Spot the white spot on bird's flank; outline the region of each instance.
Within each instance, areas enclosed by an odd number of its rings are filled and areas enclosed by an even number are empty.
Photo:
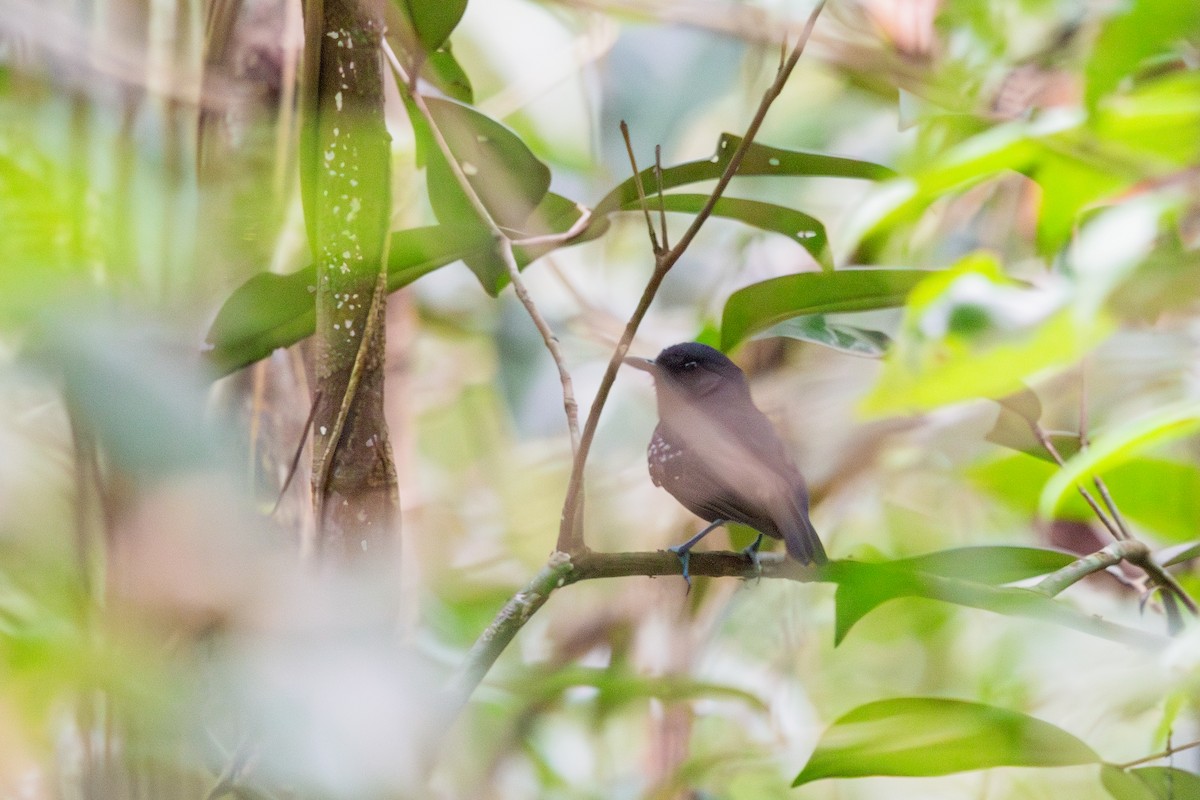
[[[472,176],[478,174],[478,170],[476,166],[469,162],[464,161],[460,164],[465,175]]]
[[[342,110],[343,101],[342,92],[338,91],[335,95],[335,104],[338,111]]]
[[[776,167],[780,166],[780,159],[773,157],[768,159],[768,162],[770,166]]]

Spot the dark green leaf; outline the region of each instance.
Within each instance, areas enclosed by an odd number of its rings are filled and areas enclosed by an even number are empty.
[[[427,103],[434,122],[449,147],[468,182],[491,217],[501,228],[520,234],[530,216],[547,194],[551,179],[550,171],[511,130],[470,107],[454,101],[428,98]],[[443,155],[425,121],[410,104],[410,115],[418,141],[418,150],[426,165],[429,199],[439,221],[445,225],[485,228]],[[503,262],[490,248],[463,258],[489,293],[496,294],[508,279]]]
[[[712,212],[714,216],[735,219],[760,229],[780,233],[804,247],[825,270],[832,270],[832,263],[825,227],[817,219],[796,210],[765,202],[724,197],[718,200]],[[661,201],[667,211],[698,213],[709,199],[709,195],[699,194],[665,194]],[[623,211],[641,211],[641,203],[636,198],[622,206]],[[655,194],[647,199],[652,212],[659,207],[659,198]]]
[[[738,176],[780,176],[839,177],[882,180],[896,175],[890,168],[868,162],[825,155],[779,149],[756,143],[752,143],[738,170]],[[701,181],[719,179],[742,138],[726,133],[720,137],[715,155],[709,159],[690,162],[662,169],[662,190]],[[635,180],[632,176],[610,191],[596,207],[597,214],[603,215],[637,202],[637,192]],[[641,171],[641,179],[648,195],[653,195],[658,189],[653,167]]]
[[[267,356],[276,348],[288,346],[311,334],[315,325],[315,306],[313,295],[316,277],[315,267],[311,265],[300,271],[285,275],[260,272],[234,291],[221,308],[206,337],[209,346],[208,359],[218,374],[224,375]],[[486,236],[481,237],[477,229],[455,229],[444,226],[432,226],[393,233],[389,254],[388,289],[393,291],[440,267],[479,251],[489,245]]]
[[[431,54],[437,51],[446,41],[461,19],[467,5],[467,0],[395,0],[411,26],[416,36],[426,53]]]
[[[837,350],[855,355],[874,357],[881,357],[890,343],[890,338],[881,332],[828,321],[824,315],[818,314],[799,317],[784,321],[753,337],[762,338],[781,336],[820,344]]]
[[[734,293],[725,304],[722,317],[722,349],[728,351],[751,335],[787,319],[812,314],[861,311],[902,306],[910,291],[923,279],[932,273],[926,270],[853,268],[827,273],[804,273],[779,277],[748,286]]]
[[[845,778],[867,776],[935,776],[1002,766],[1048,767],[1076,765],[1097,762],[1099,757],[1083,742],[1058,727],[1019,712],[978,703],[938,698],[893,698],[863,705],[842,716],[826,731],[807,764],[792,784],[796,786],[824,778]]]

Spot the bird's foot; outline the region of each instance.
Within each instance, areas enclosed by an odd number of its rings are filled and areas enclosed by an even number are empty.
[[[759,533],[755,541],[741,551],[750,559],[752,566],[757,577],[761,578],[762,569],[759,549],[763,539],[763,534]]]
[[[687,592],[690,592],[691,584],[689,569],[690,555],[690,547],[686,544],[666,548],[668,551],[674,553],[680,560],[682,571],[682,575],[687,585]]]

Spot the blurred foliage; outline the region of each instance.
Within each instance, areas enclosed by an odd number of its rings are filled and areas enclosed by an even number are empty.
[[[404,500],[403,573],[314,574],[304,470],[283,490],[310,405],[303,340],[314,331],[313,284],[296,184],[298,8],[278,1],[105,5],[23,4],[0,20],[0,713],[0,793],[26,796],[619,797],[987,797],[1176,798],[1199,796],[1197,748],[1141,761],[1199,738],[1197,625],[1166,639],[1171,602],[1134,567],[1115,567],[1051,598],[1030,586],[1110,542],[1076,487],[1109,491],[1123,518],[1191,594],[1199,590],[1200,449],[1196,436],[1200,347],[1200,5],[1168,1],[835,1],[712,218],[665,282],[634,348],[641,355],[688,337],[719,344],[747,367],[757,398],[792,444],[815,493],[814,520],[835,560],[824,584],[699,579],[689,596],[677,579],[623,578],[568,586],[531,618],[465,710],[448,707],[442,688],[480,634],[552,550],[570,457],[555,366],[506,292],[509,273],[402,80],[389,100],[395,205],[388,263],[390,404]],[[557,335],[585,407],[651,268],[637,180],[674,235],[704,206],[776,66],[779,34],[808,11],[765,4],[578,5],[568,2],[399,0],[381,7],[399,64],[416,69],[437,132],[513,248],[529,289]],[[646,480],[643,449],[655,420],[646,385],[620,378],[606,409],[588,472],[587,541],[594,550],[647,550],[681,540],[697,523]],[[641,173],[634,179],[615,121],[627,120]]]

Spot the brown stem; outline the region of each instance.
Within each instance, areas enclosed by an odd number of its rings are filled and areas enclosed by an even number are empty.
[[[1169,747],[1163,751],[1124,763],[1115,765],[1117,767],[1123,770],[1146,763],[1160,759],[1169,757],[1179,752],[1200,747],[1200,740],[1193,740],[1181,745]]]

